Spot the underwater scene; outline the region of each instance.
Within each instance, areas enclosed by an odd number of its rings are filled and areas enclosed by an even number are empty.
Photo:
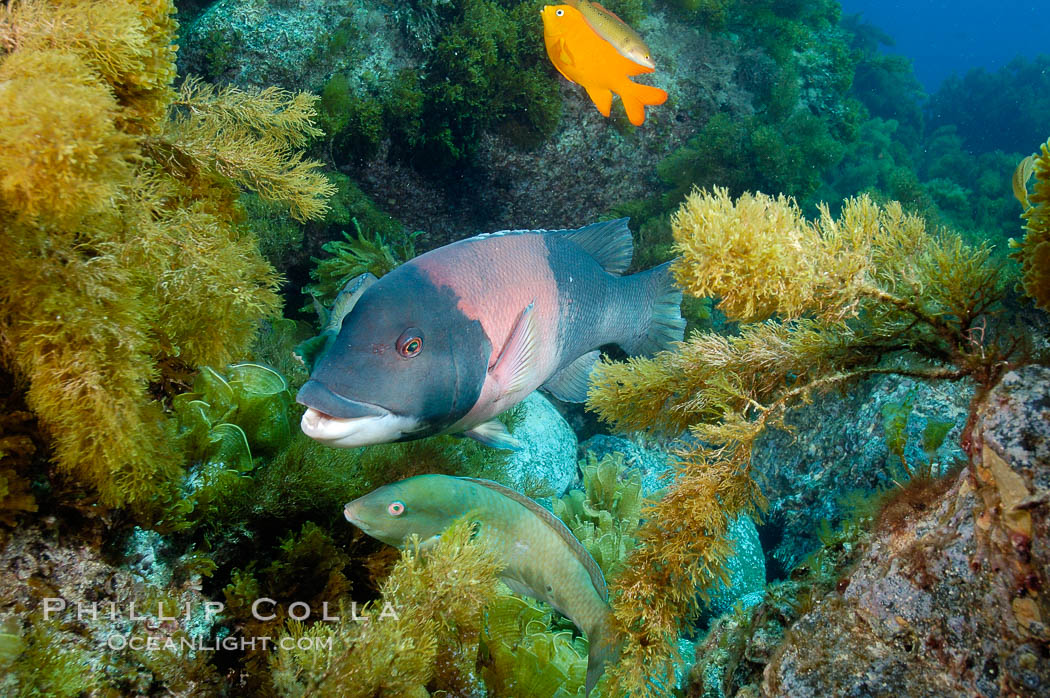
[[[1040,52],[1050,10],[1039,3],[900,3],[865,0],[168,0],[0,0],[0,612],[0,697],[222,696],[396,698],[1050,697],[1050,53]]]

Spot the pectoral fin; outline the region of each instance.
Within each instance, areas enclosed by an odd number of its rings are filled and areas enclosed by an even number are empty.
[[[533,311],[535,302],[531,302],[520,314],[503,348],[495,361],[489,368],[489,372],[501,388],[503,394],[509,394],[523,389],[531,381],[538,353],[538,335],[535,315]]]
[[[465,432],[463,434],[491,447],[508,450],[519,450],[523,447],[522,443],[511,435],[504,424],[497,419],[493,418]]]
[[[511,591],[516,594],[529,597],[536,598],[537,594],[526,582],[511,575],[506,569],[501,575],[500,579],[504,582]]]
[[[300,343],[293,350],[293,356],[311,372],[315,363],[326,351],[335,338],[336,334],[330,331],[327,331],[322,334],[311,338]]]

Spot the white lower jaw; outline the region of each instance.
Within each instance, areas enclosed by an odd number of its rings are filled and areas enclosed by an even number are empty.
[[[372,527],[360,519],[350,511],[344,509],[344,516],[349,522],[360,529],[369,536],[382,540],[383,540],[384,533]]]
[[[329,446],[347,448],[393,442],[410,432],[417,426],[417,420],[388,413],[385,415],[343,419],[324,414],[312,408],[308,408],[301,421],[301,428],[304,434]]]

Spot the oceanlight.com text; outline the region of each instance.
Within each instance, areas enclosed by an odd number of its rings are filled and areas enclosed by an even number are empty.
[[[137,651],[152,652],[164,651],[171,652],[181,650],[210,651],[250,651],[261,650],[266,651],[275,649],[308,651],[321,650],[331,650],[333,646],[333,637],[297,637],[286,636],[275,638],[268,636],[246,637],[229,636],[219,639],[209,640],[202,638],[181,637],[179,638],[138,635],[111,635],[106,641],[106,645],[112,650],[118,651],[127,648]]]

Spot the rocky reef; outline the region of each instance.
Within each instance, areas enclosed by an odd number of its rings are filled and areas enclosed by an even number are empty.
[[[435,243],[448,242],[469,232],[582,223],[631,202],[659,199],[668,182],[715,183],[695,171],[728,172],[732,162],[758,173],[775,161],[783,180],[791,159],[820,159],[836,138],[848,139],[845,122],[853,109],[844,98],[853,66],[844,36],[836,26],[837,4],[822,1],[817,7],[720,8],[644,4],[631,0],[614,0],[607,5],[647,37],[659,67],[651,82],[669,92],[671,98],[639,128],[631,127],[621,115],[608,124],[578,87],[558,77],[543,51],[542,2],[507,3],[476,0],[383,7],[361,3],[221,2],[192,18],[182,30],[180,70],[239,85],[305,86],[322,95],[322,123],[328,133],[327,155],[373,199],[410,229],[425,229]],[[749,125],[716,154],[721,163],[706,165],[697,160],[713,154],[685,148],[687,140],[717,114]],[[813,110],[828,116],[817,119],[789,116]],[[761,138],[752,142],[747,130],[761,127]]]
[[[610,0],[607,5],[649,40],[658,69],[646,79],[671,95],[640,127],[600,115],[579,87],[563,81],[544,54],[539,0],[417,0],[402,4],[292,0],[12,0],[0,5],[0,233],[9,261],[0,268],[0,690],[3,695],[230,695],[581,696],[588,640],[550,608],[508,592],[468,521],[426,546],[387,549],[343,520],[343,504],[383,484],[426,472],[496,480],[548,505],[590,553],[607,581],[625,649],[592,696],[1050,694],[1047,586],[1050,398],[1046,327],[1050,153],[1044,144],[1012,188],[1025,207],[1022,231],[1008,176],[1022,155],[989,150],[972,123],[925,125],[921,94],[906,62],[882,55],[877,32],[830,0]],[[295,392],[306,380],[318,321],[349,279],[366,271],[379,276],[434,246],[500,228],[559,227],[611,216],[631,216],[636,269],[672,259],[691,336],[669,353],[600,363],[586,411],[535,394],[499,417],[525,447],[514,455],[451,437],[333,450],[301,435]],[[1029,98],[1024,123],[1041,114],[1036,73],[1022,64],[999,76]],[[988,95],[999,88],[982,78],[948,85],[937,103],[965,104],[969,82]],[[1005,240],[1023,234],[1009,260]]]
[[[812,696],[857,694],[927,696],[972,694],[1038,696],[1050,691],[1047,584],[1050,464],[1050,369],[1034,366],[1007,373],[996,387],[981,398],[964,442],[970,458],[962,468],[936,480],[907,485],[887,497],[873,517],[871,530],[838,547],[836,564],[823,571],[815,586],[788,581],[775,586],[768,601],[718,625],[698,648],[698,662],[689,696],[769,695]]]
[[[775,568],[774,577],[783,577],[818,546],[822,522],[835,526],[851,516],[851,498],[895,487],[909,478],[900,460],[920,467],[928,463],[936,473],[947,473],[964,454],[959,443],[967,421],[975,387],[968,381],[933,384],[906,377],[888,376],[866,380],[838,395],[829,395],[818,404],[800,406],[786,420],[787,429],[771,429],[760,437],[753,454],[753,464],[769,503],[763,526],[767,557]],[[886,414],[899,415],[905,422],[900,440],[903,447],[899,456],[892,452],[892,424]],[[924,441],[923,434],[931,422],[949,428],[941,442],[935,445]]]

